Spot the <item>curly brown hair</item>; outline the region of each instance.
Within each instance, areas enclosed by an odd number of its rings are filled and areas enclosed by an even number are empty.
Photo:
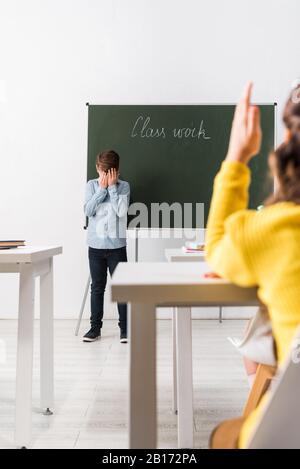
[[[300,205],[300,83],[291,93],[284,108],[283,117],[283,121],[286,127],[289,131],[289,139],[283,143],[274,151],[273,155],[275,163],[276,173],[279,183],[278,187],[274,195],[267,200],[267,204],[285,201],[290,201]]]

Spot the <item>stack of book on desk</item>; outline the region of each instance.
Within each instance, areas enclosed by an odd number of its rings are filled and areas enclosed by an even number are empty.
[[[0,249],[8,249],[15,248],[20,246],[24,246],[25,245],[25,241],[23,240],[0,240]]]
[[[187,242],[186,245],[182,248],[184,252],[190,253],[197,252],[201,252],[205,251],[205,245],[203,244],[199,244],[191,242]]]

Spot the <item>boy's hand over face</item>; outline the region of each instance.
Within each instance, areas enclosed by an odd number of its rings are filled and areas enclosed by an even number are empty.
[[[116,169],[114,168],[110,168],[112,169],[108,170],[108,185],[111,186],[117,183],[118,178],[118,174]]]
[[[106,189],[108,185],[108,176],[107,174],[103,172],[99,177],[98,182],[100,187]]]

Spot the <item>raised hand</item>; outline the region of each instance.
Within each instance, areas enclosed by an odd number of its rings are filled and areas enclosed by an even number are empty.
[[[236,107],[231,132],[229,147],[226,160],[238,161],[246,163],[259,152],[261,144],[262,135],[260,123],[260,112],[258,107],[250,104],[252,88],[252,84],[250,81],[245,88],[242,97]]]

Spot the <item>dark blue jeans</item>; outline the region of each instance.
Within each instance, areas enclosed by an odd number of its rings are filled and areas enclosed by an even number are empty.
[[[92,328],[101,329],[102,325],[104,296],[107,280],[107,271],[108,269],[111,276],[119,262],[127,262],[127,258],[126,245],[125,247],[114,249],[97,249],[90,247],[88,251],[90,272],[92,281],[91,286],[91,317],[90,319]],[[118,304],[119,324],[121,331],[127,333],[127,304]]]

